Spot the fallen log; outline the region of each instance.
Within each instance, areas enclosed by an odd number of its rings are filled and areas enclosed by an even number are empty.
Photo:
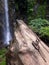
[[[40,40],[38,36],[26,25],[22,20],[17,20],[18,26],[16,29],[14,35],[15,33],[15,42],[11,44],[11,45],[7,54],[6,53],[6,58],[7,64],[5,65],[49,65],[49,48],[44,42]]]

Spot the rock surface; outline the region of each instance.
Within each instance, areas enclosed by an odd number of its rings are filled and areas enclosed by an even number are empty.
[[[49,65],[49,47],[47,47],[47,46],[44,42],[40,40],[38,36],[26,25],[22,20],[17,20],[18,26],[16,29],[15,34],[14,32],[15,36],[15,42],[12,43],[7,54],[6,53],[6,58],[7,64],[5,65]]]

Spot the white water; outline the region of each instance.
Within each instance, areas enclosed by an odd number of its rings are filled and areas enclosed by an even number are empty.
[[[8,8],[8,0],[4,0],[4,4],[5,10],[5,28],[6,26],[4,33],[5,38],[4,43],[8,45],[9,45],[9,42],[11,38],[10,28],[9,23],[9,19]]]

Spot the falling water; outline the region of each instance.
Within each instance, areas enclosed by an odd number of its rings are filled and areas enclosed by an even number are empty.
[[[3,42],[7,45],[9,45],[9,41],[12,39],[10,31],[9,18],[8,5],[8,0],[4,0],[4,4],[5,14],[5,18],[4,29],[5,27],[4,32],[4,38]]]

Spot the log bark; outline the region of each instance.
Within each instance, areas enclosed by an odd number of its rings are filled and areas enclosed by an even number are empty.
[[[17,20],[18,26],[16,29],[14,35],[15,33],[15,40],[11,45],[7,54],[6,53],[6,58],[7,64],[5,65],[49,65],[49,47],[47,47],[47,45],[42,41],[40,39],[27,25],[21,20]]]

